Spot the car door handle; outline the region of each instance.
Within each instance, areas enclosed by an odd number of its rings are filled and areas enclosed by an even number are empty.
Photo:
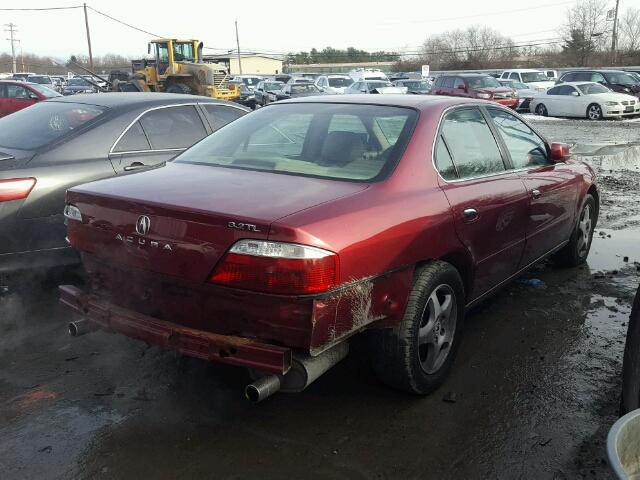
[[[466,222],[470,222],[475,221],[478,217],[478,212],[476,209],[472,208],[467,208],[463,210],[464,221]]]
[[[535,189],[531,191],[532,198],[535,199],[539,199],[542,195],[542,194],[539,190]]]
[[[147,167],[145,166],[147,165],[140,163],[134,163],[130,165],[124,167],[124,171],[132,171]]]

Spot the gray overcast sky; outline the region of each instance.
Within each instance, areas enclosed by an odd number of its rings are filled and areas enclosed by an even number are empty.
[[[574,2],[546,0],[523,2],[505,1],[453,0],[442,2],[415,0],[366,2],[350,1],[332,3],[305,1],[215,1],[147,2],[131,0],[92,0],[88,5],[128,23],[151,32],[172,37],[193,37],[205,41],[205,46],[227,49],[235,48],[234,19],[238,18],[242,50],[285,52],[327,47],[342,48],[350,46],[367,50],[401,50],[415,51],[428,35],[475,24],[488,25],[513,38],[518,43],[554,37],[556,28],[564,22],[566,11]],[[24,52],[51,55],[65,59],[72,53],[87,53],[83,9],[61,11],[35,12],[0,12],[0,25],[12,22],[18,25],[18,37]],[[146,55],[146,44],[151,37],[89,11],[89,18],[94,55],[117,53],[129,56]],[[35,8],[80,5],[72,0],[0,0],[2,8]],[[640,0],[621,0],[621,9],[631,6],[640,7]],[[9,52],[9,43],[3,35],[0,51]]]

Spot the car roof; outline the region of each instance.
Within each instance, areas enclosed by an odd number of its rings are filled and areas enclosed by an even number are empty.
[[[574,70],[563,72],[563,75],[571,73],[629,73],[628,71],[611,69],[587,69],[583,70]]]
[[[509,72],[516,72],[521,73],[534,72],[538,72],[545,73],[541,70],[537,69],[507,69],[502,73]]]
[[[0,83],[5,84],[16,84],[21,86],[26,85],[31,86],[36,85],[40,86],[41,85],[33,82],[32,82],[10,79],[2,79],[4,80],[0,80]]]
[[[225,104],[226,102],[208,97],[182,94],[144,92],[112,92],[110,93],[88,94],[81,94],[64,97],[57,97],[49,101],[69,103],[79,103],[111,108],[138,106],[157,106],[170,104],[193,103],[218,103]]]
[[[416,109],[421,111],[436,110],[440,111],[451,106],[462,105],[485,105],[490,104],[494,106],[499,105],[485,101],[459,97],[420,95],[392,94],[377,95],[365,94],[354,94],[350,95],[334,95],[306,97],[281,101],[271,105],[276,107],[280,104],[301,103],[351,104],[362,105],[369,105],[392,106],[410,108]]]
[[[587,81],[572,81],[570,82],[564,82],[560,84],[556,85],[558,87],[567,85],[572,86],[582,85],[587,84],[601,85],[601,84],[597,82]]]

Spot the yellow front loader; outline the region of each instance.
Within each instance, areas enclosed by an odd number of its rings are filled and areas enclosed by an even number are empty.
[[[239,85],[229,83],[229,72],[223,64],[209,64],[202,63],[202,43],[197,40],[161,39],[155,39],[149,45],[148,54],[153,48],[155,57],[153,60],[132,61],[133,79],[127,82],[117,82],[114,86],[114,90],[121,91],[145,91],[192,94],[233,101],[240,97]]]

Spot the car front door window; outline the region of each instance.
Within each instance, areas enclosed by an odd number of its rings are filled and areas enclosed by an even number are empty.
[[[541,166],[549,164],[545,142],[523,122],[512,114],[498,109],[490,108],[488,110],[494,124],[505,143],[511,157],[513,167],[517,169]]]
[[[463,108],[448,114],[443,121],[442,134],[449,148],[459,175],[460,179],[484,176],[503,172],[506,168],[494,137],[480,110],[476,108]]]

